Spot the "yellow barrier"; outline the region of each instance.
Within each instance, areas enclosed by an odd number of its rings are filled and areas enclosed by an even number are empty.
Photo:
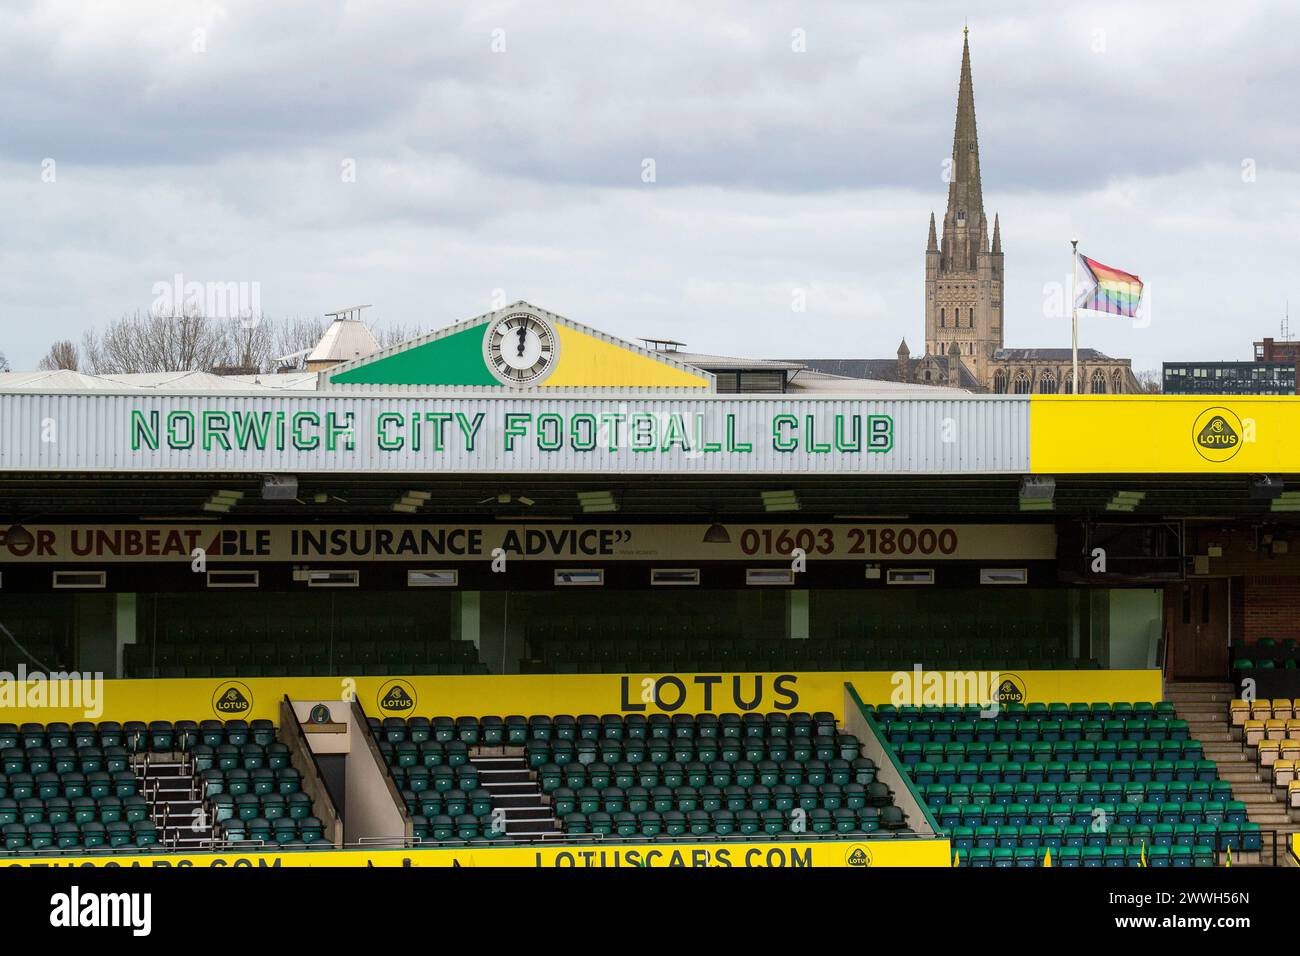
[[[1158,670],[1021,671],[1013,672],[911,672],[808,672],[800,673],[352,677],[104,680],[99,698],[74,699],[67,689],[46,681],[0,681],[0,721],[13,723],[93,720],[278,719],[278,703],[285,694],[296,700],[339,700],[355,695],[369,716],[473,716],[523,714],[827,711],[842,719],[844,683],[852,683],[864,703],[982,703],[994,683],[1000,702],[1159,701],[1162,693]],[[977,699],[960,699],[953,694],[967,694],[975,687]]]
[[[952,864],[948,839],[910,840],[893,838],[789,842],[735,842],[651,844],[643,843],[533,847],[481,847],[416,849],[289,851],[284,852],[97,856],[85,857],[7,858],[2,865],[18,867],[129,867],[152,868],[187,867],[271,868],[325,867],[408,867],[649,868],[677,867],[752,868],[818,868],[947,867]]]

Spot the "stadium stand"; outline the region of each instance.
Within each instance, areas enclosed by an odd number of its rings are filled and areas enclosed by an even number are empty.
[[[1297,701],[1291,698],[1269,698],[1253,700],[1234,698],[1227,703],[1228,727],[1231,737],[1240,747],[1244,769],[1240,772],[1245,781],[1234,786],[1242,790],[1252,819],[1262,821],[1281,836],[1300,831],[1295,811],[1300,810],[1300,722],[1297,718]]]
[[[36,851],[93,852],[162,852],[238,843],[310,846],[323,840],[321,822],[310,815],[312,801],[299,792],[297,771],[288,765],[288,751],[269,720],[156,721],[52,723],[0,724],[0,833],[5,854],[24,854]]]
[[[417,840],[439,842],[482,838],[586,840],[593,839],[867,834],[881,830],[908,833],[906,818],[853,736],[839,732],[832,714],[632,714],[368,719],[414,823]],[[501,826],[490,825],[496,809]]]
[[[917,660],[936,668],[971,669],[1096,669],[1096,661],[1072,659],[1056,638],[1022,637],[972,640],[886,636],[870,640],[843,638],[799,640],[714,637],[577,638],[543,636],[545,631],[530,638],[529,658],[521,662],[521,671],[535,673],[577,673],[737,671],[857,671],[910,669]]]
[[[182,643],[160,642],[156,646],[126,645],[125,666],[127,677],[184,678],[322,676],[341,674],[381,676],[394,673],[459,675],[487,673],[487,666],[480,662],[473,642],[438,639],[425,641],[409,640],[341,639],[332,643],[316,641],[238,640],[204,642],[193,640]]]
[[[1257,670],[1283,669],[1292,670],[1300,668],[1300,641],[1291,638],[1280,640],[1264,637],[1248,644],[1240,640],[1233,640],[1231,647],[1231,667],[1234,672],[1240,672],[1248,676],[1250,672]]]
[[[1005,704],[995,718],[981,718],[978,707],[875,707],[872,715],[967,866],[1039,866],[1050,849],[1054,866],[1175,866],[1214,865],[1217,853],[1259,851],[1261,844],[1260,826],[1248,820],[1245,802],[1233,799],[1231,784],[1218,778],[1217,768],[1169,703]]]

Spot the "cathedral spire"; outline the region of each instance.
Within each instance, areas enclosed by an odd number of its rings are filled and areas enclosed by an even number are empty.
[[[938,245],[936,229],[936,222],[934,213],[932,211],[929,226],[929,234],[928,239],[927,252],[938,252]]]
[[[992,253],[997,254],[1001,254],[1000,222],[998,214],[995,212],[995,218],[992,243]]]
[[[943,260],[950,268],[975,269],[977,256],[989,250],[988,230],[983,208],[978,146],[968,33],[964,30],[958,97],[949,180],[948,206],[943,221],[941,245]]]

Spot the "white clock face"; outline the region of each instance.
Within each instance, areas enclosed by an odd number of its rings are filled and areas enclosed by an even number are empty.
[[[484,355],[491,373],[504,384],[518,386],[536,385],[546,378],[552,370],[558,355],[558,338],[553,328],[537,315],[527,312],[517,312],[508,315],[490,325],[484,339]]]

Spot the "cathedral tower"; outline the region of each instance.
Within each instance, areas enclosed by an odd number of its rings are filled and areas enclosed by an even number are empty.
[[[959,355],[983,386],[989,386],[992,374],[989,361],[994,351],[1003,347],[1002,295],[1003,271],[1000,225],[995,216],[991,241],[983,203],[968,35],[964,39],[949,182],[948,201],[940,235],[936,230],[935,216],[931,215],[926,256],[925,324],[925,353],[942,358],[949,355],[954,343]]]

